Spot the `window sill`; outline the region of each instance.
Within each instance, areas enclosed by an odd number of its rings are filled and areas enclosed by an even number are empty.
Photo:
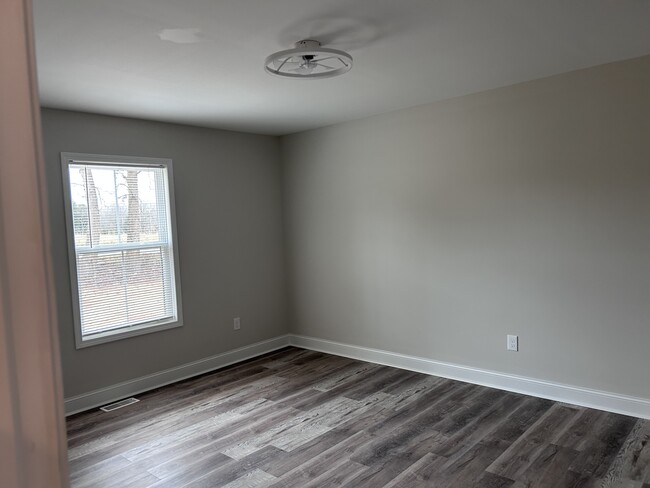
[[[129,338],[142,335],[179,327],[183,325],[182,320],[174,320],[167,322],[150,324],[146,324],[130,327],[127,329],[123,329],[95,334],[85,339],[76,336],[76,349],[80,349],[97,345]]]

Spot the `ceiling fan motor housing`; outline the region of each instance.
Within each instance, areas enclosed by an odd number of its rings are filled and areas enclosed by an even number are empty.
[[[317,49],[321,47],[321,43],[319,41],[313,40],[302,40],[295,43],[295,47],[298,49],[310,50],[311,49]]]

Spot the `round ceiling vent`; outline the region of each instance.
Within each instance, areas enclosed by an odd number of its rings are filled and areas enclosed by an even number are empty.
[[[319,79],[337,76],[345,73],[352,68],[352,57],[347,53],[343,51],[321,47],[321,43],[314,40],[303,40],[296,43],[294,49],[279,51],[267,57],[265,63],[265,71],[273,75],[287,78],[308,79]]]

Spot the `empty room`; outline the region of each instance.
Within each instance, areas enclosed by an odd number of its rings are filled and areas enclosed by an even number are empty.
[[[0,326],[0,485],[9,488],[387,487],[650,488],[650,2],[646,0],[183,0],[3,0],[0,10]]]

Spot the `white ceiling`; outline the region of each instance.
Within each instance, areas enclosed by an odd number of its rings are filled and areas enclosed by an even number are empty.
[[[267,134],[285,134],[614,61],[650,54],[650,0],[151,0],[34,0],[36,42],[41,99],[44,106],[166,121]],[[354,69],[341,77],[323,80],[295,80],[274,78],[263,71],[264,58],[272,52],[293,47],[294,41],[313,37],[329,47],[346,50],[354,57]]]

